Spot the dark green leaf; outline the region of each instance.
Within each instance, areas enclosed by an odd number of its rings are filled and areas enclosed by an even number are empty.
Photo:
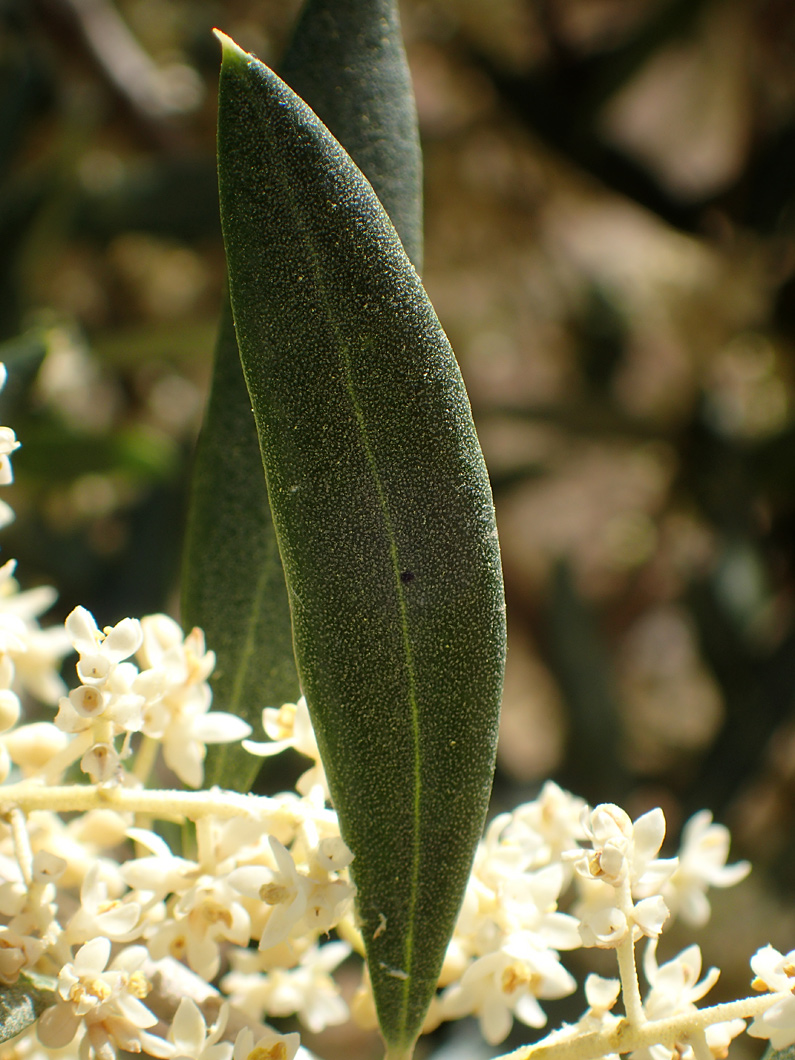
[[[488,480],[458,367],[421,284],[373,190],[316,116],[271,72],[224,37],[219,120],[219,176],[222,218],[237,336],[263,454],[270,500],[290,598],[298,671],[310,708],[344,837],[353,851],[359,913],[381,1027],[392,1057],[410,1054],[428,1006],[456,918],[485,815],[493,766],[504,653],[504,607],[496,531]]]
[[[281,76],[315,112],[368,178],[403,242],[403,246],[418,272],[422,265],[422,165],[414,97],[404,49],[396,0],[308,0],[280,69]]]
[[[272,524],[251,404],[242,373],[231,315],[227,305],[222,318],[216,353],[213,386],[198,447],[192,486],[192,503],[186,536],[182,610],[185,624],[203,627],[209,647],[216,651],[217,665],[212,680],[215,709],[227,711],[251,723],[255,738],[260,738],[262,708],[296,700],[300,693],[292,649],[290,616],[282,568]],[[261,763],[236,743],[210,748],[205,770],[205,783],[249,791]]]

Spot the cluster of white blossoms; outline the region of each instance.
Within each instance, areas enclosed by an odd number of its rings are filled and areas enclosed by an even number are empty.
[[[171,1060],[292,1060],[300,1046],[298,1033],[280,1034],[264,1020],[292,1016],[311,1033],[347,1021],[376,1025],[355,915],[350,852],[341,837],[305,701],[263,710],[264,742],[248,741],[249,725],[213,709],[208,682],[215,661],[198,629],[186,635],[172,618],[160,614],[100,628],[87,609],[75,607],[60,630],[42,630],[36,621],[55,599],[52,590],[20,591],[10,562],[0,569],[0,1014],[0,1060],[113,1060],[122,1051]],[[701,976],[701,953],[695,944],[664,964],[657,963],[657,937],[675,916],[696,927],[710,916],[708,888],[730,886],[747,875],[747,863],[728,865],[729,832],[704,811],[686,825],[677,857],[659,858],[666,830],[662,811],[654,810],[633,821],[616,805],[587,805],[549,781],[536,799],[492,820],[481,843],[426,1026],[475,1015],[488,1043],[504,1041],[516,1019],[536,1029],[548,1022],[542,1002],[572,994],[578,985],[560,955],[583,946],[616,950],[617,978],[587,976],[583,1017],[521,1051],[581,1060],[630,1052],[635,1060],[723,1057],[731,1039],[745,1027],[779,1048],[795,1042],[795,956],[764,947],[752,959],[754,997],[708,1008],[696,1006],[718,979],[716,968]],[[265,757],[293,747],[312,763],[292,791],[264,798],[201,788],[207,744],[243,739],[248,752]],[[334,973],[351,954],[358,954],[362,985],[346,1000]],[[21,692],[55,708],[51,721],[21,721]],[[10,455],[18,446],[13,430],[0,427],[0,484],[11,481]],[[38,1019],[10,1041],[20,997],[35,1008]],[[77,685],[67,693],[58,672],[69,650],[77,652]],[[157,767],[166,766],[180,786],[164,791],[147,787]],[[646,992],[640,995],[635,948],[642,939]],[[3,505],[0,523],[13,516]]]

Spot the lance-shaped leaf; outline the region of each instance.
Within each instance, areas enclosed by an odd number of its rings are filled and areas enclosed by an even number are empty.
[[[247,720],[258,733],[262,707],[294,700],[300,693],[293,657],[289,608],[271,517],[250,400],[242,374],[234,328],[226,308],[216,348],[211,395],[197,450],[184,555],[182,612],[186,625],[201,625],[218,661],[211,680],[216,709],[229,711]],[[419,269],[422,256],[422,177],[415,104],[402,40],[396,0],[308,0],[283,63],[284,76],[325,121],[367,176],[388,212],[415,266]],[[248,791],[260,763],[235,742],[209,749],[204,782]]]
[[[372,188],[315,115],[268,69],[223,37],[218,143],[221,210],[238,343],[254,411],[292,613],[295,654],[344,837],[353,851],[358,908],[382,1032],[393,1057],[409,1055],[426,1013],[460,905],[487,806],[495,750],[504,652],[504,604],[490,486],[458,367],[421,284]]]

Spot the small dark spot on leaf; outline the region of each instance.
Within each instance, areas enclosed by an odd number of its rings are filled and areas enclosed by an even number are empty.
[[[415,575],[411,570],[406,570],[400,573],[400,579],[403,584],[409,584],[415,579]]]

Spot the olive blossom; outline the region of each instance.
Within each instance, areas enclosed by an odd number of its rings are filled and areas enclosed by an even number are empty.
[[[693,944],[662,965],[658,965],[656,957],[657,939],[648,942],[643,961],[644,972],[651,989],[644,1000],[644,1011],[649,1019],[663,1019],[676,1014],[697,1012],[696,1002],[700,1000],[712,989],[719,977],[719,969],[712,967],[701,979],[702,958],[700,948]],[[721,1055],[731,1040],[744,1030],[745,1022],[740,1019],[714,1023],[707,1030],[707,1042],[717,1055]],[[692,1056],[692,1051],[684,1047],[668,1047],[659,1044],[632,1053],[632,1060],[672,1060],[676,1056]]]
[[[216,1023],[208,1029],[202,1012],[191,998],[184,997],[180,1001],[167,1036],[169,1042],[173,1047],[170,1060],[231,1060],[233,1049],[232,1043],[219,1041],[226,1027],[229,1011],[229,1005],[222,1006]]]
[[[294,1060],[300,1045],[300,1036],[296,1033],[281,1035],[272,1030],[256,1039],[251,1029],[245,1027],[238,1034],[235,1040],[233,1052],[233,1060]]]
[[[296,790],[302,794],[308,794],[312,787],[319,785],[328,798],[328,787],[306,701],[303,695],[295,704],[287,703],[278,708],[266,707],[263,711],[262,723],[264,732],[271,739],[269,743],[244,740],[243,747],[253,755],[267,757],[277,754],[288,748],[292,748],[301,754],[313,760],[313,766],[303,774],[296,783]]]
[[[239,951],[232,956],[233,970],[226,975],[221,984],[232,1002],[245,1012],[257,1019],[267,1016],[286,1016],[295,1014],[306,1028],[316,1034],[327,1027],[344,1023],[349,1015],[348,1008],[330,974],[351,952],[351,946],[345,941],[334,941],[321,946],[314,945],[305,951],[296,965],[291,968],[268,968],[261,952]]]
[[[748,1031],[751,1036],[768,1039],[774,1049],[783,1049],[795,1043],[795,950],[783,955],[769,944],[759,950],[751,960],[751,967],[755,974],[753,989],[781,992],[784,996],[754,1020]]]
[[[707,809],[693,814],[682,830],[682,844],[675,870],[663,886],[662,893],[668,908],[692,926],[703,926],[710,916],[710,906],[706,893],[709,887],[730,887],[740,882],[750,871],[750,864],[744,860],[727,866],[730,838],[729,830],[724,826],[713,822],[712,815]]]
[[[20,591],[11,560],[0,569],[0,984],[15,986],[30,972],[54,977],[53,1001],[12,1050],[22,1060],[114,1060],[119,1053],[141,1053],[162,1060],[295,1060],[300,1038],[251,1022],[293,1014],[313,1033],[348,1019],[373,1027],[376,1017],[366,964],[349,1010],[335,975],[340,964],[364,946],[353,914],[352,855],[340,834],[305,701],[263,709],[263,727],[271,743],[244,742],[250,753],[266,757],[293,747],[313,762],[294,790],[270,798],[191,789],[201,786],[206,744],[245,738],[249,725],[213,709],[208,680],[216,661],[199,628],[186,633],[165,614],[126,619],[101,629],[88,609],[75,607],[60,630],[39,629],[37,619],[53,600],[53,590]],[[706,1008],[697,1007],[719,975],[714,968],[701,976],[701,952],[695,944],[658,966],[655,940],[672,917],[697,925],[709,917],[708,887],[737,884],[749,871],[746,862],[728,864],[729,832],[704,810],[685,825],[679,857],[659,858],[666,825],[661,809],[632,819],[616,804],[591,807],[549,781],[536,798],[491,821],[476,853],[469,883],[425,1024],[426,1031],[446,1020],[475,1015],[489,1044],[504,1040],[516,1019],[536,1029],[547,1025],[543,1002],[572,994],[578,984],[560,955],[583,945],[616,950],[618,978],[587,975],[584,986],[588,1008],[576,1023],[552,1030],[537,1046],[546,1060],[593,1060],[630,1053],[633,1060],[706,1060],[723,1055],[748,1018],[751,1033],[781,1048],[795,1042],[795,957],[764,946],[751,961],[759,996]],[[53,722],[25,723],[19,695],[24,690],[59,708]],[[182,787],[162,791],[145,787],[159,753]],[[19,446],[13,431],[0,427],[0,484],[11,480],[10,454]],[[69,645],[78,653],[76,688],[67,691],[56,670]],[[643,965],[648,988],[641,998],[635,962],[635,944],[648,937]],[[188,826],[165,842],[158,825],[169,818]],[[78,761],[91,783],[62,780]]]
[[[119,1049],[136,1052],[144,1051],[155,1057],[169,1057],[173,1051],[167,1043],[148,1031],[157,1024],[157,1019],[143,1003],[152,986],[139,968],[147,957],[144,947],[132,947],[122,952],[109,964],[111,945],[108,939],[99,937],[80,947],[73,961],[64,965],[58,977],[56,1005],[46,1009],[38,1023],[37,1029],[40,1042],[49,1048],[61,1048],[71,1043],[79,1032],[83,1032],[85,1045],[81,1044],[81,1056],[94,1057],[98,1060],[113,1060]]]
[[[206,650],[203,631],[194,628],[186,637],[177,623],[167,615],[151,615],[142,619],[142,643],[138,652],[139,659],[150,673],[157,674],[160,682],[159,694],[149,697],[144,710],[143,732],[161,743],[165,761],[184,784],[198,788],[203,782],[203,761],[206,753],[205,745],[238,741],[251,732],[249,725],[234,715],[210,710],[212,696],[207,680],[215,665],[215,653]]]
[[[514,1015],[527,1025],[538,1028],[545,1025],[547,1017],[539,1003],[539,998],[561,998],[576,990],[576,981],[562,965],[556,952],[540,945],[530,933],[521,932],[505,941],[499,949],[476,959],[466,970],[458,983],[447,988],[441,999],[442,1018],[452,1019],[471,1014],[478,1016],[483,1037],[491,1044],[496,1044],[508,1036]]]

